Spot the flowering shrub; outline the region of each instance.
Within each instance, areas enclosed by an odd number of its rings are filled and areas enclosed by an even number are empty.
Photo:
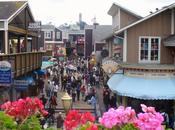
[[[94,124],[95,118],[89,113],[80,114],[78,111],[75,110],[69,111],[64,123],[66,130],[72,130],[76,128],[76,129],[81,130],[100,130],[104,129],[109,130],[117,130],[115,129],[124,130],[163,130],[163,128],[161,125],[163,121],[163,116],[158,112],[156,112],[154,107],[147,107],[146,105],[142,104],[141,105],[143,112],[136,115],[136,114],[135,110],[130,107],[126,107],[121,106],[117,109],[112,109],[114,108],[109,109],[107,113],[106,111],[100,119],[99,117],[99,124]]]
[[[65,120],[64,123],[66,130],[72,130],[72,129],[80,126],[85,127],[87,127],[82,125],[84,125],[88,122],[89,122],[93,123],[95,120],[94,116],[91,116],[93,115],[89,112],[81,113],[80,114],[78,110],[73,110],[69,111],[68,115],[67,115]],[[95,127],[93,124],[89,124],[89,127],[86,129],[91,130],[92,128],[96,128]]]
[[[27,97],[26,99],[20,99],[16,101],[12,102],[9,101],[5,103],[2,106],[1,104],[1,109],[5,111],[5,113],[17,119],[18,120],[22,121],[23,120],[30,116],[38,114],[40,114],[44,116],[48,114],[48,112],[44,110],[44,107],[41,100],[37,98],[32,99],[32,98]]]
[[[37,98],[32,99],[32,98],[27,97],[26,99],[20,99],[16,101],[12,102],[9,101],[0,106],[2,110],[4,110],[3,114],[7,115],[2,117],[4,118],[0,118],[0,122],[3,122],[4,125],[1,125],[2,123],[0,123],[0,127],[1,126],[2,126],[2,129],[5,130],[10,127],[12,127],[12,125],[10,125],[9,124],[10,121],[10,124],[15,124],[17,125],[13,125],[13,130],[40,130],[42,129],[40,124],[39,117],[41,116],[45,116],[49,113],[48,112],[44,110],[44,105],[43,107],[42,101]]]
[[[135,121],[135,123],[136,127],[137,127],[142,130],[163,130],[162,126],[161,125],[163,121],[164,120],[162,115],[158,112],[156,112],[154,107],[148,107],[143,104],[141,104],[142,110],[145,113],[140,113],[139,112],[138,117]]]
[[[118,126],[120,127],[121,126],[127,123],[131,123],[134,122],[135,118],[136,120],[136,114],[134,110],[132,109],[130,108],[132,107],[123,108],[125,107],[121,106],[119,108],[115,110],[115,109],[112,108],[107,111],[109,112],[105,112],[103,115],[103,117],[99,118],[99,123],[106,127],[107,128],[112,128],[117,125]]]

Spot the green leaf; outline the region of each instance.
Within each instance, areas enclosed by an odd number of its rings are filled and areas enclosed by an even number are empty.
[[[124,125],[121,129],[122,130],[140,130],[137,128],[132,124],[128,124]]]
[[[0,112],[0,128],[1,130],[5,129],[9,129],[16,130],[17,126],[17,124],[15,120],[14,119],[3,112]]]
[[[24,123],[19,125],[18,130],[41,130],[42,129],[40,123],[39,118],[36,117],[36,116],[32,116],[28,118]]]

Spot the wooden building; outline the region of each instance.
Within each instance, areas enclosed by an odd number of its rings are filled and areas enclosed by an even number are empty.
[[[36,22],[34,19],[27,1],[0,1],[0,61],[7,61],[11,63],[12,69],[12,82],[11,86],[14,86],[13,81],[18,79],[24,77],[26,81],[27,80],[30,79],[26,76],[31,75],[32,75],[32,71],[36,70],[41,68],[42,62],[42,56],[46,54],[46,52],[44,51],[40,51],[39,48],[39,35],[38,30],[33,30],[29,29],[29,25],[36,24]],[[8,88],[2,86],[1,84],[0,91],[1,92],[2,92]],[[41,27],[37,27],[38,29]]]
[[[171,4],[171,5],[164,7],[161,9],[143,18],[137,19],[136,21],[124,26],[120,24],[121,28],[117,29],[114,33],[114,37],[118,37],[122,38],[122,61],[119,63],[121,67],[122,72],[115,74],[109,79],[108,84],[111,89],[118,94],[119,98],[122,98],[123,105],[131,105],[136,106],[136,110],[142,102],[143,103],[157,107],[158,110],[167,110],[168,113],[172,112],[174,108],[175,92],[175,65],[174,67],[175,59],[175,4]],[[107,39],[110,44],[111,42],[109,36]],[[123,15],[120,11],[123,18],[127,15]],[[127,19],[124,20],[127,21]]]

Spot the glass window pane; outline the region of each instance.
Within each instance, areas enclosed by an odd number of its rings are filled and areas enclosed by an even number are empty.
[[[159,56],[158,53],[159,55],[158,51],[159,53],[159,39],[157,38],[152,38],[151,41],[151,60],[153,61],[157,61]]]
[[[140,53],[140,59],[143,60],[148,60],[148,38],[141,38],[141,53],[140,51],[141,55]]]
[[[0,21],[0,28],[4,28],[4,22],[2,21]]]

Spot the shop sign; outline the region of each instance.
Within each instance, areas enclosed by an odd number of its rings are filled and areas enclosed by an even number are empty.
[[[11,85],[12,77],[12,73],[11,64],[7,61],[0,61],[0,85],[3,86],[10,86]]]
[[[105,60],[104,62],[103,60],[102,67],[105,72],[106,73],[110,75],[111,74],[115,73],[119,68],[119,64],[113,60]]]
[[[28,86],[29,82],[26,80],[14,80],[14,85],[17,86]]]
[[[29,23],[28,30],[35,31],[39,31],[41,28],[41,22],[31,22],[33,23]]]

